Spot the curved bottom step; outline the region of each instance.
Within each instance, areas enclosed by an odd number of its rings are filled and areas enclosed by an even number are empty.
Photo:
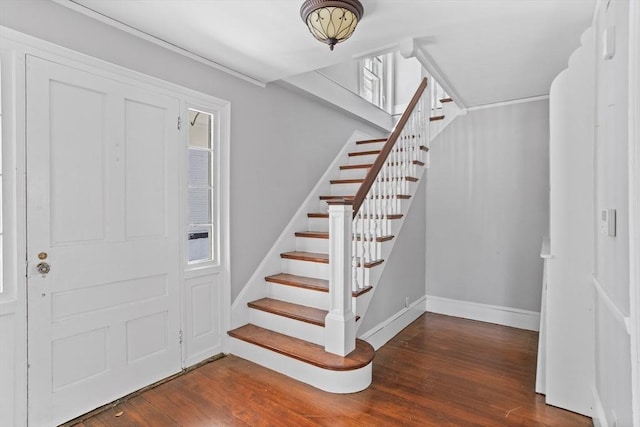
[[[325,352],[323,347],[249,324],[228,332],[231,338],[231,353],[315,387],[328,392],[341,394],[358,392],[364,390],[371,384],[372,376],[372,362],[375,352],[371,345],[361,340],[357,340],[356,350],[344,357]]]

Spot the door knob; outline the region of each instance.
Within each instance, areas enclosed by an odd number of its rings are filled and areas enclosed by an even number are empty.
[[[39,262],[41,263],[37,264],[36,269],[39,273],[44,275],[50,272],[50,266],[48,263],[44,262]]]

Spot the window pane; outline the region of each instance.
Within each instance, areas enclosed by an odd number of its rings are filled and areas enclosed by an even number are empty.
[[[189,186],[210,186],[211,184],[210,178],[211,152],[202,150],[189,149],[188,182]]]
[[[189,110],[189,142],[190,146],[212,149],[212,126],[213,122],[211,114],[201,112],[193,110]]]
[[[188,242],[188,261],[191,262],[207,260],[213,259],[212,248],[212,240],[213,238],[211,226],[205,226],[203,227],[197,227],[189,232],[187,240]]]
[[[211,188],[198,189],[188,189],[188,224],[207,224],[212,222],[211,211]]]

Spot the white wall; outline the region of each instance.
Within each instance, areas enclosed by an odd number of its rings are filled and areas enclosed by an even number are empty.
[[[547,234],[548,186],[548,101],[542,100],[471,111],[465,116],[460,116],[431,143],[431,167],[427,176],[427,271],[426,275],[427,295],[449,299],[536,312],[540,311],[542,272],[542,262],[539,256],[543,236]]]
[[[629,331],[624,321],[630,315],[629,261],[628,150],[628,107],[629,93],[628,76],[629,54],[628,36],[629,24],[629,0],[612,0],[608,7],[603,3],[596,16],[595,27],[597,56],[596,61],[596,112],[595,193],[596,222],[600,209],[615,208],[617,215],[617,231],[615,237],[606,236],[595,230],[595,276],[601,286],[601,292],[595,292],[595,332],[596,348],[595,359],[597,403],[602,406],[608,425],[632,426],[631,375],[631,355]],[[599,54],[602,48],[607,28],[615,32],[615,56],[607,61]]]
[[[393,114],[402,114],[415,92],[415,88],[419,85],[423,75],[422,66],[416,58],[405,58],[398,52],[393,52],[394,76],[394,87]]]

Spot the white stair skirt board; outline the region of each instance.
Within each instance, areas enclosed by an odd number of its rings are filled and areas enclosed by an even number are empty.
[[[603,405],[596,387],[594,385],[592,389],[593,397],[593,403],[592,408],[593,412],[592,419],[594,427],[609,427],[606,417],[605,411]]]
[[[540,323],[540,313],[536,312],[512,308],[451,299],[433,296],[426,296],[426,311],[441,314],[485,322],[534,331],[538,331]]]
[[[389,318],[363,334],[359,338],[367,342],[373,346],[376,351],[385,344],[406,327],[421,316],[425,311],[425,304],[426,296],[423,296],[408,307],[401,310]]]
[[[372,383],[372,362],[359,369],[347,371],[337,371],[325,369],[309,364],[241,340],[230,338],[231,353],[235,355],[320,389],[332,393],[343,394],[359,392],[365,389]]]

